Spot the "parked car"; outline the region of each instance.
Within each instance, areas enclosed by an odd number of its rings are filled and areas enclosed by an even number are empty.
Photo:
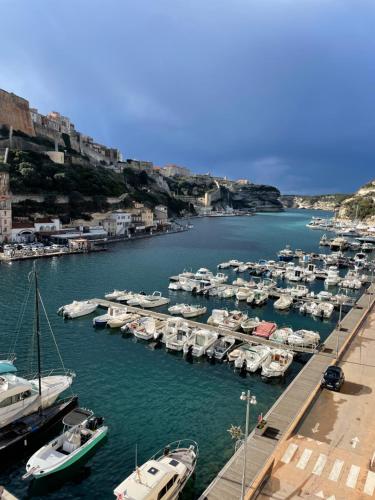
[[[329,366],[324,373],[321,383],[321,386],[331,390],[340,391],[342,386],[345,381],[344,371],[338,366]]]

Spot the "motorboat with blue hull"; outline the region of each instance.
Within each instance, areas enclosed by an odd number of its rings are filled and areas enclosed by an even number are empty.
[[[38,447],[43,441],[43,437],[47,435],[54,426],[61,422],[63,417],[78,405],[78,396],[73,396],[58,401],[48,408],[35,412],[20,419],[0,429],[0,466],[12,458],[17,458],[26,454]]]

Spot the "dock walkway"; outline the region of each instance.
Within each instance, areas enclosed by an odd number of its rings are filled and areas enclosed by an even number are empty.
[[[188,323],[191,328],[203,328],[217,333],[221,336],[231,336],[242,342],[252,343],[258,345],[266,345],[272,348],[283,348],[288,349],[294,352],[307,353],[312,354],[318,352],[318,347],[291,346],[272,341],[264,338],[227,329],[188,319],[183,319]],[[115,307],[121,307],[132,313],[138,314],[141,316],[151,316],[157,319],[165,321],[171,318],[173,316],[166,314],[157,312],[151,309],[144,309],[103,299],[95,299],[89,299],[90,302],[95,303],[104,308]]]
[[[313,356],[264,417],[267,421],[268,427],[263,436],[255,435],[254,431],[250,434],[246,444],[247,450],[246,487],[247,492],[246,497],[250,498],[258,492],[272,466],[276,449],[285,441],[296,426],[320,389],[320,382],[322,374],[329,365],[333,364],[344,352],[349,342],[356,333],[374,304],[374,296],[375,288],[373,284],[367,293],[364,293],[353,308],[342,321],[339,329],[335,329],[326,340],[321,351]],[[231,458],[201,496],[199,500],[238,500],[241,496],[241,486],[244,449],[243,445]]]

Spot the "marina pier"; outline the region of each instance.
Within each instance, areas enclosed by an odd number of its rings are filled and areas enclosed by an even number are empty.
[[[369,288],[359,299],[356,304],[329,336],[325,341],[320,351],[311,357],[309,361],[270,409],[264,417],[268,426],[263,435],[256,435],[254,430],[249,436],[245,445],[247,450],[246,485],[246,499],[255,498],[263,485],[270,475],[278,451],[292,433],[319,392],[322,374],[327,367],[336,363],[346,351],[350,342],[354,338],[373,307],[375,300],[375,287],[373,283]],[[199,500],[237,500],[241,497],[242,471],[244,455],[243,445],[231,458],[199,498]]]

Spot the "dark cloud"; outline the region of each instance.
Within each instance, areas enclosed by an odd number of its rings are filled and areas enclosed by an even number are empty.
[[[119,146],[126,156],[150,159],[159,164],[172,161],[200,170],[276,184],[285,192],[350,192],[374,176],[374,155],[375,109],[373,93],[375,82],[373,25],[375,20],[375,3],[362,0],[266,0],[189,0],[140,0],[136,2],[109,0],[68,0],[64,2],[36,0],[2,0],[3,12],[0,87],[23,95],[44,112],[54,108],[70,116],[79,129],[108,144]]]

